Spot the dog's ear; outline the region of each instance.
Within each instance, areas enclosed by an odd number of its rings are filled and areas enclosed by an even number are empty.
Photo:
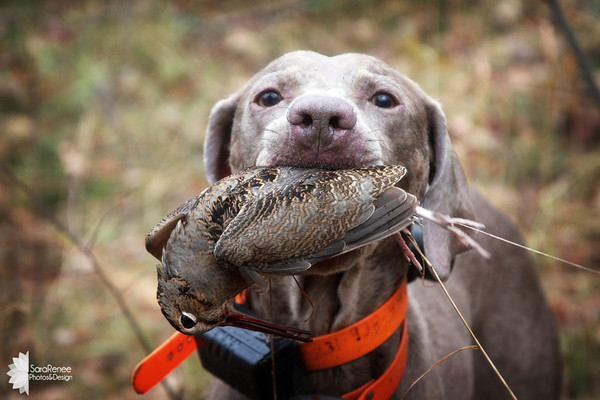
[[[204,157],[205,169],[208,181],[211,185],[222,178],[231,174],[231,170],[229,160],[232,128],[236,110],[239,103],[240,96],[238,92],[216,103],[212,109],[210,115],[204,143]]]
[[[474,214],[466,179],[458,158],[451,145],[450,139],[446,129],[445,117],[438,103],[428,98],[426,105],[429,131],[429,139],[432,149],[430,168],[429,183],[423,199],[424,208],[454,217],[473,219]],[[423,233],[425,253],[435,268],[442,280],[447,280],[451,271],[454,257],[458,254],[468,249],[455,237],[447,230],[429,221],[424,221]]]

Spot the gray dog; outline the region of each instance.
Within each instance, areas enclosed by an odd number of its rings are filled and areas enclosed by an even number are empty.
[[[425,94],[416,84],[378,59],[366,55],[348,54],[332,57],[301,51],[285,55],[275,60],[251,79],[240,91],[217,103],[211,113],[205,145],[205,159],[208,178],[212,182],[244,167],[285,165],[336,168],[399,163],[409,170],[400,184],[403,189],[417,196],[423,207],[456,217],[469,218],[485,224],[489,232],[520,242],[521,235],[508,219],[468,186],[445,127],[445,117],[438,103]],[[525,252],[482,235],[476,238],[491,254],[490,261],[467,249],[449,233],[435,225],[426,223],[423,229],[425,253],[447,285],[448,290],[489,355],[519,399],[553,399],[559,396],[561,366],[555,322],[543,294],[531,261]],[[391,295],[409,270],[397,242],[387,239],[313,266],[298,279],[314,309],[289,276],[272,280],[272,314],[275,322],[309,330],[319,335],[341,329],[371,313]],[[400,398],[418,377],[447,354],[474,343],[438,284],[416,280],[408,285],[409,306],[406,319],[410,339],[406,369],[394,398]],[[408,399],[507,399],[510,395],[478,350],[464,350],[438,365],[410,390]],[[310,373],[303,393],[341,396],[380,376],[394,357],[401,336],[400,329],[378,348],[365,356],[344,365]],[[217,399],[246,397],[216,380],[207,397]],[[249,293],[248,305],[262,315],[269,315],[268,296]]]

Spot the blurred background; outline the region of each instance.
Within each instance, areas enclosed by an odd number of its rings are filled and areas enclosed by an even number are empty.
[[[598,270],[600,265],[600,104],[594,101],[573,54],[547,3],[515,0],[433,0],[417,2],[364,0],[241,1],[5,1],[0,6],[0,373],[0,398],[21,398],[8,384],[7,367],[20,352],[30,351],[30,363],[72,367],[72,382],[30,383],[30,398],[37,399],[138,399],[128,383],[135,364],[147,354],[125,313],[131,311],[148,346],[155,347],[174,332],[156,305],[156,262],[144,249],[144,236],[165,214],[206,187],[202,159],[203,137],[211,105],[234,91],[273,58],[295,49],[310,49],[330,55],[352,51],[375,55],[411,77],[444,106],[451,135],[469,180],[519,224],[532,247]],[[564,399],[600,399],[600,277],[535,255],[546,292],[559,323],[564,354]],[[600,2],[579,0],[564,2],[564,11],[598,80],[600,76]],[[196,356],[192,356],[167,380],[175,393],[185,399],[200,398],[210,378],[204,373]],[[145,399],[167,398],[164,387],[158,386]],[[53,214],[62,227],[47,218]]]

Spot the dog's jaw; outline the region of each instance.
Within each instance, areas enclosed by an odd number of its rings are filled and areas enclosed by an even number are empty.
[[[262,151],[259,155],[256,161],[256,166],[262,167],[293,166],[307,168],[340,169],[366,166],[381,165],[385,164],[377,157],[368,157],[365,151],[356,150],[345,157],[339,158],[339,151],[333,150],[321,153],[309,150],[299,149],[283,148],[275,153],[268,151]]]

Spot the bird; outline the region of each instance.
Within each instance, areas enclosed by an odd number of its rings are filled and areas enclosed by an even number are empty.
[[[157,298],[163,314],[174,328],[185,334],[199,334],[221,325],[232,325],[298,340],[310,340],[310,332],[271,323],[236,310],[233,303],[234,296],[253,285],[264,287],[267,276],[298,274],[310,268],[313,264],[342,254],[396,233],[411,224],[417,202],[416,197],[395,186],[407,172],[403,166],[392,165],[330,170],[284,166],[245,169],[222,179],[183,204],[160,221],[148,234],[145,242],[147,251],[162,262],[157,267],[158,282]]]

